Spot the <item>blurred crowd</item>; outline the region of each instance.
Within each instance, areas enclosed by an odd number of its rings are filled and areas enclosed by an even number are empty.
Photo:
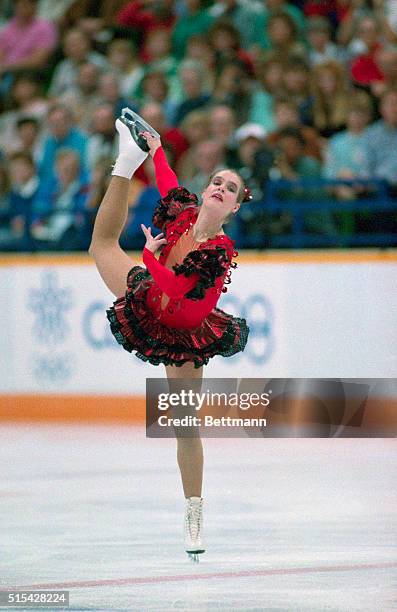
[[[266,215],[266,183],[282,179],[326,179],[334,183],[299,190],[301,197],[320,201],[331,197],[342,205],[367,196],[371,186],[364,186],[359,180],[376,179],[386,182],[388,198],[397,198],[397,0],[30,0],[0,0],[0,250],[86,250],[95,214],[106,189],[117,150],[115,119],[126,105],[139,113],[160,133],[167,156],[182,185],[199,195],[209,176],[218,166],[236,168],[251,188],[255,201],[263,201],[262,231],[277,233],[289,231],[291,222],[289,214]],[[144,242],[139,223],[148,223],[159,196],[151,162],[148,158],[130,184],[130,213],[121,244],[126,248],[140,248]],[[335,232],[342,215],[323,213],[308,215],[307,230],[325,234]],[[397,218],[393,210],[383,215],[383,231],[395,231]],[[249,205],[239,221],[258,228],[257,213],[249,214]],[[352,212],[347,223],[353,232],[361,220]],[[286,200],[291,193],[286,187],[279,195]]]

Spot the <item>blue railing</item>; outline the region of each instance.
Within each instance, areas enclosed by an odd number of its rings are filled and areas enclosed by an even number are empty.
[[[341,180],[307,179],[289,180],[282,179],[269,181],[265,186],[263,199],[244,204],[240,214],[240,220],[235,237],[241,248],[291,248],[361,246],[397,246],[397,198],[390,195],[390,189],[385,182],[377,180]],[[341,185],[350,187],[361,192],[358,198],[351,200],[338,200],[332,192]],[[272,228],[283,215],[289,217],[288,227],[282,231],[272,231]],[[347,212],[350,216],[351,232],[345,232],[341,227],[343,218]],[[313,220],[313,215],[317,217],[315,230],[308,228]]]
[[[236,247],[257,249],[274,248],[349,247],[380,247],[397,246],[397,194],[391,195],[390,187],[384,182],[376,180],[347,180],[302,179],[293,181],[287,180],[269,180],[263,189],[265,195],[259,200],[245,203],[231,225],[226,230],[229,235],[236,240]],[[85,221],[80,231],[80,237],[74,246],[73,250],[87,250],[92,234],[93,214],[87,212]],[[41,246],[26,232],[24,237],[11,249],[0,246],[0,250],[33,251],[42,250]],[[358,198],[352,200],[336,199],[333,190],[342,185],[362,190]],[[141,249],[144,242],[143,236],[127,236],[127,242],[123,246],[128,249]],[[285,217],[284,227],[277,227]],[[147,210],[149,220],[152,211]],[[66,249],[72,250],[72,246],[66,245]]]

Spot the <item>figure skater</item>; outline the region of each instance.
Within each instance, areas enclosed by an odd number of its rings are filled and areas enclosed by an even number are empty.
[[[226,313],[216,307],[220,294],[228,289],[223,285],[230,282],[230,267],[237,267],[231,260],[239,254],[234,249],[234,242],[224,234],[222,226],[240,207],[241,203],[250,199],[250,193],[240,176],[233,170],[222,170],[214,173],[202,194],[202,205],[198,206],[198,197],[179,185],[177,177],[169,166],[159,138],[153,130],[142,131],[138,134],[121,120],[116,119],[116,128],[119,134],[119,154],[113,169],[110,184],[98,210],[89,251],[104,282],[117,299],[107,313],[111,329],[118,343],[144,361],[155,365],[164,364],[169,384],[178,384],[178,379],[186,379],[201,386],[204,365],[215,355],[230,356],[245,349],[249,330],[245,320]],[[162,198],[154,212],[153,224],[163,232],[153,237],[150,227],[141,226],[147,240],[143,252],[143,261],[146,267],[132,266],[130,258],[119,246],[119,239],[127,218],[129,184],[134,173],[150,152],[153,159],[158,187]],[[177,458],[186,500],[185,521],[185,550],[197,562],[199,554],[205,552],[202,528],[202,505],[203,451],[200,435],[188,437],[177,436]],[[154,254],[162,247],[158,260]]]

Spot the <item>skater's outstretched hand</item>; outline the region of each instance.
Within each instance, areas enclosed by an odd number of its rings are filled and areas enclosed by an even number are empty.
[[[141,224],[141,228],[146,238],[146,242],[145,247],[146,248],[153,253],[154,253],[163,245],[167,242],[166,238],[162,237],[164,236],[163,232],[154,237],[152,236],[150,227],[148,228],[143,224]]]
[[[146,140],[150,150],[149,149],[149,154],[153,157],[156,151],[161,145],[161,141],[159,137],[157,137],[153,136],[150,132],[146,131],[140,133]]]

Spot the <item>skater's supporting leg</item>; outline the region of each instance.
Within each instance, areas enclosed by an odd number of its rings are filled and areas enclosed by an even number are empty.
[[[184,494],[186,498],[191,497],[201,497],[202,492],[203,470],[203,450],[202,443],[200,438],[177,438],[177,459],[182,479]]]
[[[203,477],[203,449],[201,440],[197,432],[194,437],[177,437],[177,459],[182,481],[184,493],[185,497],[201,497]],[[181,367],[171,366],[166,366],[167,376],[169,381],[170,389],[176,390],[183,382],[176,379],[193,379],[194,391],[200,393],[203,373],[203,368],[194,368],[194,364],[188,362]]]

